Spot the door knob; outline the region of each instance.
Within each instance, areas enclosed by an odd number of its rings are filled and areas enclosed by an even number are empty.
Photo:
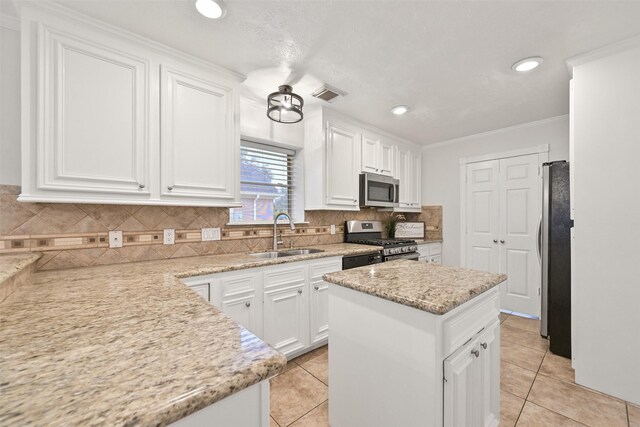
[[[143,184],[139,184],[139,188],[142,189],[146,188],[145,187],[145,185]]]
[[[303,291],[300,289],[296,292],[298,292],[298,294],[302,294]]]
[[[505,240],[500,240],[500,243],[503,244],[505,243]]]
[[[483,343],[481,343],[481,347],[484,349],[487,349],[487,343],[485,342]]]
[[[498,243],[498,240],[497,239],[493,239],[493,243],[496,244]]]
[[[250,302],[246,302],[245,305],[246,307],[250,307],[251,305],[251,303]]]
[[[170,191],[174,190],[173,189],[173,186],[169,186],[166,188]]]
[[[471,353],[473,355],[476,357],[479,357],[479,350],[472,350]]]
[[[317,292],[319,290],[319,286],[314,286],[314,288]]]

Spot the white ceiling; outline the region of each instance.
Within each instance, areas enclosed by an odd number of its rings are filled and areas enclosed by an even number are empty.
[[[221,21],[207,20],[196,13],[192,0],[56,0],[63,5],[247,75],[246,93],[263,98],[289,78],[294,84],[294,90],[311,103],[310,93],[324,82],[348,92],[348,96],[335,102],[332,108],[418,143],[427,144],[568,113],[568,73],[563,60],[569,57],[640,33],[640,2],[592,1],[305,1],[227,1],[228,15]],[[509,67],[516,61],[532,54],[546,59],[541,67],[527,74],[517,74]],[[395,104],[408,104],[412,111],[401,118],[388,112]]]

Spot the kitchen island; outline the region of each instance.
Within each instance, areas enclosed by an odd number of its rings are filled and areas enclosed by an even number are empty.
[[[450,426],[467,425],[496,426],[499,421],[499,376],[500,372],[499,349],[499,289],[495,286],[507,279],[505,275],[455,268],[404,260],[400,260],[328,274],[323,277],[329,284],[329,314],[331,325],[331,344],[329,348],[329,422],[332,427],[401,425],[406,426]]]

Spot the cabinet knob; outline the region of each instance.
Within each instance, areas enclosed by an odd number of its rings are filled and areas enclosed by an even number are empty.
[[[500,243],[503,244],[505,243],[505,240],[500,240]]]
[[[473,354],[476,358],[479,357],[479,350],[475,349],[477,350],[472,350],[471,352],[472,356]]]
[[[146,188],[145,187],[145,185],[143,184],[139,184],[139,188],[142,189]]]
[[[481,347],[484,349],[487,349],[487,343],[485,342],[483,343],[481,343]]]
[[[173,190],[173,186],[168,186],[167,189],[168,191],[172,191]]]
[[[497,239],[493,239],[493,243],[496,244],[498,243],[498,240]]]
[[[319,290],[319,286],[315,285],[317,286],[314,286],[314,288],[317,292]]]
[[[246,303],[245,301],[245,306],[248,307],[252,306],[251,305],[251,302],[247,301]]]
[[[300,289],[296,292],[298,292],[298,294],[302,294],[303,290],[302,292],[302,289]]]
[[[376,172],[379,172],[379,169],[376,168]]]

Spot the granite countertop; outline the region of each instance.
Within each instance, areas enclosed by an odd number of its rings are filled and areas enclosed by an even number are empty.
[[[499,284],[507,279],[507,275],[437,265],[407,260],[398,260],[328,274],[323,277],[326,281],[418,309],[438,315],[446,313]]]
[[[370,252],[372,247],[362,245],[337,244],[316,247],[327,252],[276,259],[257,259],[245,254],[218,255],[51,271],[36,273],[0,304],[0,373],[0,425],[166,425],[281,372],[286,364],[286,358],[203,299],[177,278],[339,255]]]
[[[38,260],[41,256],[41,254],[28,252],[27,253],[0,255],[0,283],[1,283],[18,273],[26,266]]]

